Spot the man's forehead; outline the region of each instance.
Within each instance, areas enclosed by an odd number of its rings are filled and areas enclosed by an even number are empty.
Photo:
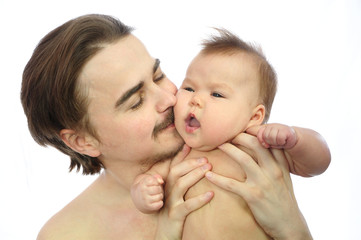
[[[150,57],[143,43],[137,38],[133,35],[128,35],[112,43],[107,44],[99,51],[94,55],[90,61],[93,61],[97,63],[114,63],[114,61],[119,61],[125,63],[129,63],[130,59],[131,60],[139,61],[141,59],[145,59]]]
[[[93,81],[99,79],[107,78],[111,78],[117,76],[121,76],[125,74],[128,74],[132,71],[141,71],[141,68],[147,68],[151,67],[154,61],[147,51],[146,49],[139,39],[132,35],[130,35],[120,39],[114,43],[103,45],[102,49],[97,52],[84,66],[82,71],[79,77],[81,81]]]

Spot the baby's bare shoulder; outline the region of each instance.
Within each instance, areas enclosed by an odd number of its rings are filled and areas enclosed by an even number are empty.
[[[213,149],[215,150],[204,152],[192,150],[188,156],[187,157],[187,158],[191,158],[206,157],[208,160],[212,165],[212,171],[218,174],[220,174],[224,176],[236,179],[240,181],[246,180],[245,179],[245,174],[243,170],[239,164],[222,151],[218,149]]]

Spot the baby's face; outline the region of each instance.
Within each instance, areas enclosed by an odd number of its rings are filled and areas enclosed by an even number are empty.
[[[253,122],[251,121],[258,102],[259,90],[258,76],[255,65],[250,56],[242,53],[238,53],[231,56],[227,55],[213,54],[201,54],[195,57],[188,68],[185,79],[182,84],[177,94],[177,103],[175,107],[175,124],[178,131],[188,145],[199,150],[206,151],[213,149],[223,143],[230,140],[239,133],[245,131]]]

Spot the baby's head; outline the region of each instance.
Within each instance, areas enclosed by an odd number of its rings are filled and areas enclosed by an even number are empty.
[[[267,122],[269,118],[273,102],[277,88],[277,76],[272,66],[267,60],[260,47],[249,43],[245,42],[237,36],[225,29],[216,29],[219,33],[219,35],[214,35],[203,41],[203,48],[198,55],[220,55],[232,57],[247,57],[252,62],[253,66],[251,66],[255,72],[256,76],[252,81],[257,81],[259,85],[259,93],[260,103],[265,106],[265,114],[263,123]]]
[[[277,82],[275,72],[262,53],[260,49],[243,41],[229,31],[222,29],[217,29],[220,33],[203,42],[203,48],[190,64],[187,71],[185,79],[177,95],[178,100],[175,109],[175,122],[177,129],[189,146],[202,150],[210,150],[231,139],[251,126],[262,124],[268,120],[276,90]]]

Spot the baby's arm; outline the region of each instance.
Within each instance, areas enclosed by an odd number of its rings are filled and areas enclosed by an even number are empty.
[[[165,177],[168,173],[170,161],[166,161],[159,164],[154,165],[151,169],[144,173],[137,176],[134,181],[131,188],[131,195],[133,202],[138,209],[139,210],[144,213],[152,213],[157,211],[163,207],[164,191],[163,186]]]
[[[324,172],[329,165],[331,158],[330,152],[327,144],[320,134],[310,129],[295,127],[290,127],[286,125],[278,124],[267,124],[264,125],[247,129],[247,132],[257,136],[257,137],[264,147],[269,148],[284,149],[285,154],[289,164],[290,172],[297,175],[308,177],[318,175]]]

